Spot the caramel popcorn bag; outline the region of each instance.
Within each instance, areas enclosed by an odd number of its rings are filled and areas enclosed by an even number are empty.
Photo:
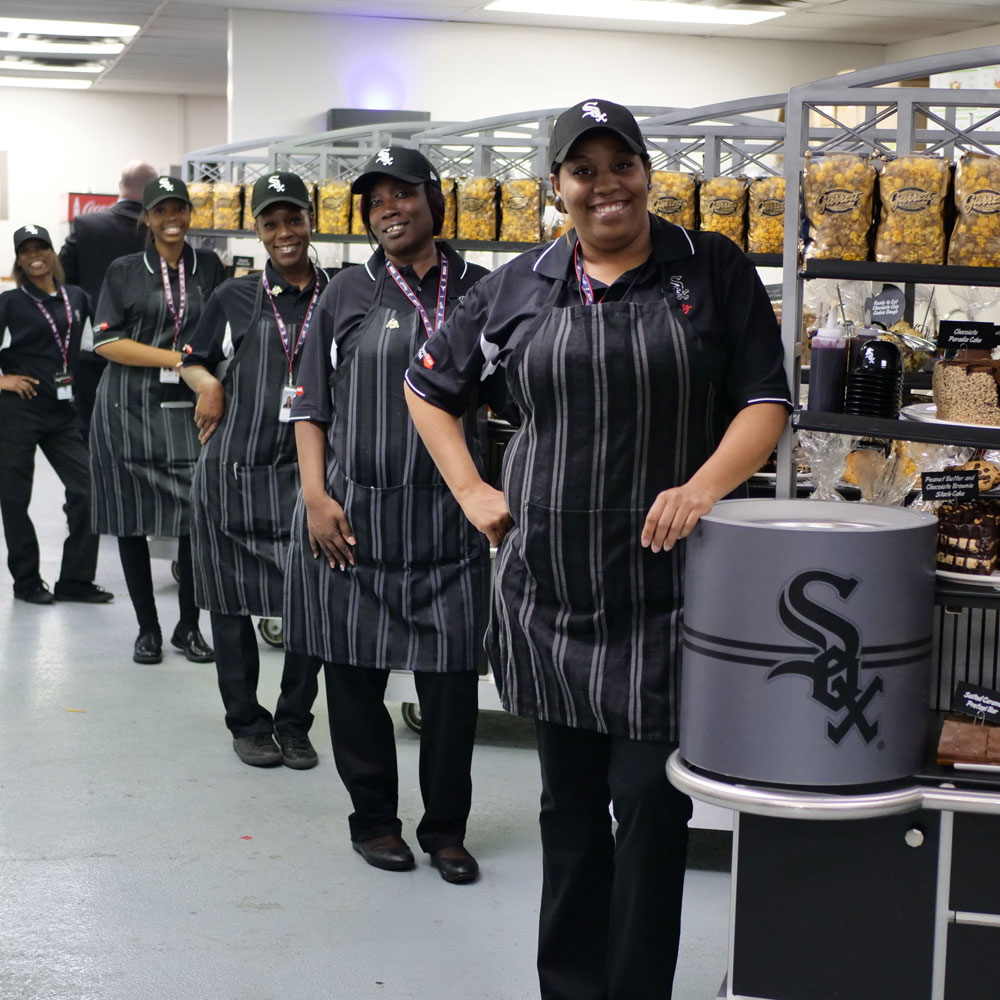
[[[650,181],[651,185],[648,198],[648,207],[650,211],[662,218],[688,229],[694,229],[696,224],[696,210],[697,180],[694,175],[680,172],[660,171],[652,171]]]
[[[541,237],[541,181],[536,177],[503,181],[500,186],[501,196],[501,216],[500,241],[538,242]]]
[[[807,152],[803,181],[804,206],[807,228],[804,256],[809,259],[867,260],[869,255],[869,236],[872,220],[876,169],[869,160],[857,154],[839,153],[814,155]]]
[[[699,190],[699,199],[701,218],[700,230],[719,232],[728,237],[742,249],[746,249],[746,230],[745,221],[748,187],[746,178],[719,177],[703,181]]]
[[[241,200],[242,188],[240,184],[220,181],[214,184],[212,207],[213,222],[212,227],[217,230],[232,231],[239,231],[242,215],[242,205]]]
[[[457,232],[457,203],[456,182],[455,178],[442,178],[441,181],[443,194],[445,202],[445,213],[440,237],[444,239],[455,239]]]
[[[213,209],[213,184],[206,182],[193,182],[187,185],[192,204],[191,219],[191,228],[198,229],[212,229],[214,224]]]
[[[942,158],[925,156],[906,156],[886,162],[882,167],[879,177],[881,208],[875,247],[876,261],[894,263],[942,264],[945,260],[944,210],[950,179],[950,163]]]
[[[497,213],[496,208],[496,181],[492,178],[486,177],[460,178],[457,185],[457,235],[459,239],[490,241],[496,240]]]
[[[1000,157],[968,153],[960,159],[955,176],[955,202],[958,215],[955,222],[948,251],[948,263],[969,266],[996,266],[1000,261]]]
[[[319,188],[318,233],[344,235],[349,233],[352,204],[349,182],[329,179],[320,182]]]
[[[751,180],[748,195],[748,224],[747,247],[750,253],[773,254],[783,253],[785,202],[785,179],[781,177],[764,177]]]
[[[352,195],[351,223],[350,230],[352,234],[367,235],[367,233],[361,211],[361,194]]]

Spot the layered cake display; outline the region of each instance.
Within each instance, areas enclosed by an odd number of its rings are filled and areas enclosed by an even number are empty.
[[[997,566],[998,528],[998,510],[1000,506],[996,501],[979,501],[941,505],[937,512],[939,522],[936,559],[938,568],[951,571],[985,576],[991,574]]]
[[[934,368],[932,379],[933,398],[938,419],[967,424],[1000,426],[1000,361],[985,359],[972,361],[939,361]]]

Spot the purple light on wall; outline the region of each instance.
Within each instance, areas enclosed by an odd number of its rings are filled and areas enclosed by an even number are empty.
[[[357,108],[374,109],[406,107],[407,87],[402,75],[396,67],[383,63],[378,63],[366,58],[362,63],[344,68],[342,72],[343,88],[350,105]]]

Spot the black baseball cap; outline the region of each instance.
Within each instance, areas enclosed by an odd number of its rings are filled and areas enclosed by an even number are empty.
[[[252,188],[251,211],[254,218],[267,207],[277,203],[288,203],[305,210],[312,210],[312,202],[305,184],[299,176],[290,172],[276,171],[258,179]]]
[[[14,250],[16,254],[21,245],[29,240],[34,239],[40,240],[48,244],[49,248],[53,247],[52,241],[48,232],[43,226],[29,224],[16,230],[13,235]]]
[[[162,175],[148,182],[143,189],[143,209],[148,210],[163,201],[172,198],[180,200],[188,204],[192,204],[186,184],[178,178]]]
[[[555,167],[561,164],[576,141],[584,134],[595,129],[607,129],[619,135],[634,153],[641,154],[647,151],[640,128],[631,112],[623,106],[602,99],[591,99],[579,103],[560,114],[554,123],[549,146],[549,162]]]
[[[440,175],[427,158],[417,150],[400,146],[391,146],[380,150],[366,163],[361,173],[353,182],[351,188],[352,194],[363,194],[374,185],[376,176],[387,175],[411,183],[430,183],[441,189]]]

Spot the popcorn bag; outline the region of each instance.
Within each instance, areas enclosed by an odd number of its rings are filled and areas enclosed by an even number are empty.
[[[781,177],[766,177],[754,179],[750,183],[748,198],[748,225],[747,248],[750,253],[773,254],[783,253],[785,202],[785,179]]]
[[[213,222],[210,228],[226,231],[237,231],[240,227],[242,216],[242,185],[221,181],[214,184],[212,195],[212,210]]]
[[[352,203],[349,182],[327,179],[319,183],[319,204],[317,228],[319,233],[341,235],[349,234]]]
[[[496,239],[497,227],[496,195],[496,181],[492,178],[486,177],[460,178],[457,185],[457,238],[462,239],[485,241],[492,241]]]
[[[968,266],[991,267],[1000,263],[1000,157],[968,153],[962,157],[956,169],[955,186],[955,203],[958,214],[952,233],[948,253],[948,263]]]
[[[700,230],[718,232],[728,237],[742,249],[746,249],[746,228],[745,221],[748,187],[746,178],[720,177],[703,181],[699,190],[699,199],[701,218]]]
[[[445,211],[441,234],[441,239],[455,239],[457,232],[457,203],[456,182],[455,178],[442,178],[441,182],[445,203]]]
[[[188,192],[192,202],[191,228],[200,229],[212,229],[214,224],[213,207],[213,185],[206,182],[193,182],[188,185]]]
[[[541,237],[541,181],[537,178],[525,178],[505,181],[501,185],[501,218],[500,241],[538,242]]]
[[[652,171],[650,181],[651,186],[648,198],[648,209],[659,217],[688,229],[694,229],[696,225],[697,180],[694,175],[680,172],[660,171]]]
[[[361,194],[352,195],[352,202],[350,232],[353,234],[363,235],[367,235],[361,211]]]
[[[877,261],[892,263],[944,264],[945,260],[945,239],[944,212],[950,177],[950,163],[939,157],[906,156],[885,163],[880,171],[879,186],[882,206],[876,239],[875,254]]]
[[[804,255],[806,259],[867,260],[869,255],[869,232],[872,221],[876,170],[869,160],[859,155],[846,153],[814,155],[807,152],[803,182],[804,202],[807,230]]]

